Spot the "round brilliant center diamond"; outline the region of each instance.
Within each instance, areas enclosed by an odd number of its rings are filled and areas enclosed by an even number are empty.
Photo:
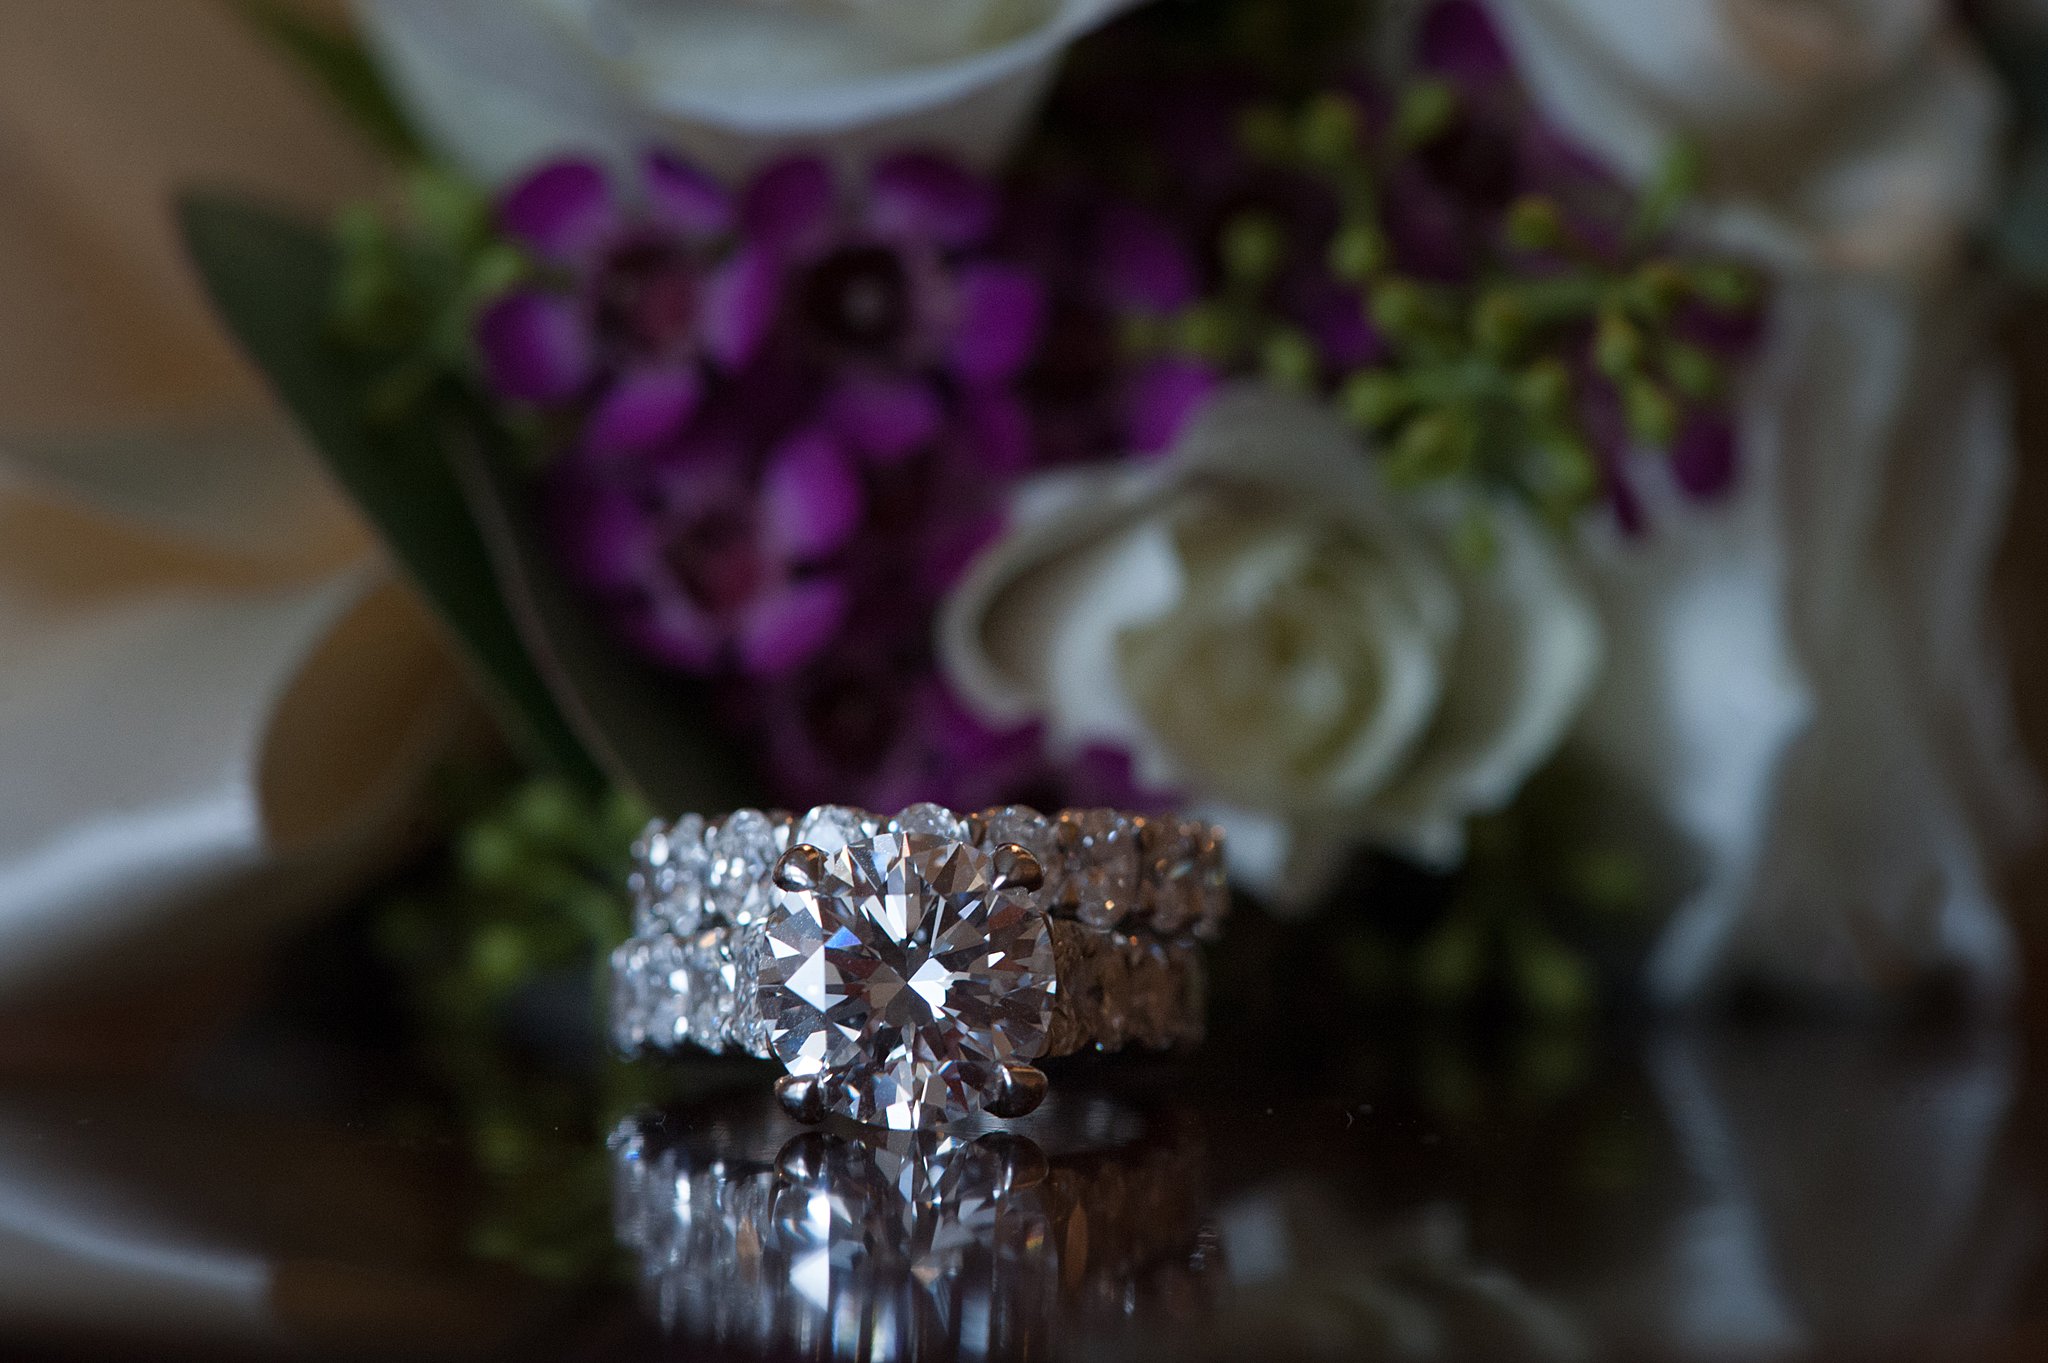
[[[773,1053],[792,1074],[815,1079],[828,1109],[865,1123],[910,1130],[960,1120],[979,1111],[998,1088],[1005,1064],[1028,1062],[1043,1053],[1056,990],[1050,929],[1045,915],[1026,895],[996,886],[990,855],[964,842],[924,834],[886,833],[848,845],[824,857],[824,874],[813,889],[778,891],[767,915],[767,954],[760,973],[760,999]]]

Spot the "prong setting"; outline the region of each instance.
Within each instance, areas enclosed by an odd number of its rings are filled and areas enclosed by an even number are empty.
[[[777,861],[772,874],[774,884],[784,891],[799,893],[816,889],[823,883],[826,872],[825,854],[818,848],[809,844],[800,844],[792,848]]]
[[[805,1125],[817,1125],[825,1119],[826,1111],[823,1092],[815,1080],[807,1076],[786,1075],[775,1082],[775,1096],[785,1112],[792,1120]]]
[[[1049,1085],[1047,1076],[1036,1067],[1019,1063],[1004,1065],[995,1093],[987,1100],[986,1109],[991,1115],[1004,1119],[1020,1118],[1037,1109],[1045,1098]]]
[[[1044,870],[1036,856],[1021,844],[1005,843],[996,848],[992,855],[995,889],[1037,892],[1044,884]]]

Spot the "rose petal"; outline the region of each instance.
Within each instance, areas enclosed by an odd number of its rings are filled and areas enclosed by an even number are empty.
[[[882,236],[900,240],[928,241],[949,249],[965,248],[984,239],[993,227],[997,210],[996,195],[988,182],[951,160],[929,152],[906,152],[889,157],[876,166],[870,183],[868,215],[871,227]]]
[[[1155,214],[1131,205],[1119,204],[1104,212],[1098,245],[1100,280],[1106,299],[1116,307],[1159,314],[1175,313],[1195,300],[1199,287],[1195,261],[1170,224]]]
[[[764,249],[744,249],[725,262],[704,283],[699,320],[700,333],[706,354],[727,371],[743,368],[755,355],[772,327],[780,303],[782,276],[774,255]]]
[[[1029,361],[1041,338],[1046,320],[1045,297],[1036,279],[1022,269],[1000,265],[979,265],[962,270],[958,278],[957,319],[950,347],[951,366],[959,377],[968,383],[993,384],[1014,376]]]
[[[1150,454],[1163,453],[1175,444],[1191,419],[1219,388],[1222,377],[1205,362],[1183,357],[1169,357],[1153,361],[1132,377],[1125,395],[1123,416],[1127,442],[1135,452]]]
[[[820,559],[843,546],[858,528],[864,508],[863,489],[836,441],[824,431],[816,429],[798,434],[780,446],[771,457],[763,479],[761,506],[767,534],[784,554],[797,561]]]
[[[800,256],[815,253],[830,235],[838,194],[833,172],[824,160],[814,157],[794,157],[781,160],[763,170],[745,189],[740,215],[745,236],[755,245],[785,256]]]
[[[643,158],[642,181],[650,212],[661,222],[687,234],[706,237],[720,235],[733,229],[737,212],[730,191],[711,175],[666,151],[656,151]]]
[[[695,367],[645,369],[622,377],[599,402],[585,425],[580,446],[587,454],[599,458],[613,458],[654,448],[679,434],[699,404],[703,383]]]
[[[1373,800],[1373,834],[1428,865],[1452,865],[1464,851],[1466,815],[1501,809],[1515,796],[1538,765],[1554,751],[1599,673],[1603,644],[1600,620],[1541,526],[1512,506],[1497,506],[1492,514],[1498,558],[1489,569],[1467,574],[1459,638],[1445,670],[1445,689],[1430,738],[1407,769]]]
[[[859,453],[879,463],[891,464],[932,443],[945,418],[938,397],[927,384],[910,379],[856,377],[843,384],[827,405],[831,422]]]
[[[818,653],[831,640],[845,617],[848,601],[846,587],[834,579],[813,579],[791,584],[779,592],[762,596],[746,610],[737,639],[740,667],[753,676],[773,676],[786,673]]]
[[[591,377],[595,364],[594,344],[584,314],[574,301],[538,289],[512,292],[488,307],[477,322],[476,341],[486,382],[500,397],[539,404],[558,403],[576,395]]]
[[[547,260],[570,265],[593,256],[620,224],[607,174],[595,164],[581,161],[563,161],[544,166],[514,185],[502,198],[498,213],[501,230]]]

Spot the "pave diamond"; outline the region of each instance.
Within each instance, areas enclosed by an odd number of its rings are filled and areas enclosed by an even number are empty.
[[[743,925],[760,920],[766,912],[773,892],[768,879],[771,867],[789,845],[790,825],[786,819],[773,818],[757,810],[741,810],[729,816],[707,840],[709,899],[711,909],[730,923]]]
[[[1189,933],[1212,936],[1227,907],[1219,839],[1208,825],[1193,821],[1164,820],[1147,823],[1140,841],[1144,872],[1141,903],[1149,930],[1169,937]]]
[[[682,965],[678,995],[684,1009],[686,1037],[699,1046],[713,1051],[726,1048],[727,1028],[737,997],[737,967],[725,947],[726,932],[711,928],[681,944]]]
[[[957,841],[964,837],[964,823],[950,810],[937,804],[921,803],[908,806],[889,821],[890,832],[921,835]]]
[[[1066,854],[1062,900],[1081,921],[1095,927],[1115,927],[1135,905],[1139,882],[1138,842],[1142,822],[1113,809],[1085,809],[1065,812],[1060,819],[1061,841]]]
[[[821,806],[812,810],[798,822],[791,845],[808,844],[829,855],[857,842],[870,838],[878,831],[878,823],[872,816],[858,809],[844,806]]]
[[[884,833],[826,857],[825,877],[815,890],[777,893],[769,911],[760,998],[772,1052],[793,1074],[817,1079],[828,1108],[862,1122],[909,1130],[960,1120],[980,1110],[998,1084],[1004,1063],[1028,1061],[1043,1053],[1056,990],[1049,920],[1026,897],[993,889],[989,854],[960,841],[918,834]]]
[[[703,918],[708,860],[704,841],[705,821],[697,815],[686,815],[671,826],[652,822],[632,847],[634,867],[629,882],[635,905],[636,934],[649,937],[663,932],[688,933],[695,931]]]
[[[630,1053],[647,1046],[670,1047],[690,1038],[688,1017],[691,1010],[694,980],[682,942],[665,934],[653,937],[632,939],[617,948],[612,956],[613,974],[612,1022],[614,1043],[621,1051]]]

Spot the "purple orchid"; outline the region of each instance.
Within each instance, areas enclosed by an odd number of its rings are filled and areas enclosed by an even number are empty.
[[[747,188],[738,206],[742,235],[764,258],[762,288],[748,299],[764,329],[781,310],[822,356],[857,377],[875,371],[927,371],[968,389],[996,387],[1014,379],[1034,354],[1042,332],[1046,305],[1040,283],[1030,272],[986,255],[1001,203],[992,185],[936,154],[910,151],[877,163],[861,194],[848,194],[828,164],[812,156],[787,159],[764,169]],[[848,383],[837,399],[857,427],[890,431],[880,443],[890,452],[933,424],[928,404],[907,387],[870,381]]]
[[[501,398],[545,407],[584,404],[581,447],[593,457],[612,457],[655,448],[680,433],[704,397],[707,365],[729,371],[745,366],[764,339],[756,308],[766,275],[760,255],[730,248],[737,213],[731,195],[713,179],[664,153],[643,160],[636,198],[629,201],[598,165],[574,160],[547,164],[512,187],[499,204],[499,225],[505,236],[525,249],[538,266],[538,279],[495,300],[478,318],[476,335],[485,381]]]
[[[833,644],[862,582],[934,597],[989,532],[1000,488],[1035,462],[1035,434],[1014,384],[1040,345],[1046,303],[1038,278],[990,249],[1002,203],[993,185],[939,156],[911,152],[884,159],[859,185],[844,185],[823,161],[800,156],[768,165],[736,193],[665,154],[647,157],[630,201],[598,166],[571,160],[544,166],[515,185],[499,204],[500,229],[535,261],[535,278],[486,307],[475,332],[486,379],[499,397],[544,408],[571,431],[551,476],[549,499],[562,553],[573,575],[611,607],[626,638],[659,662],[695,674],[787,675]],[[953,489],[921,524],[868,524],[871,479],[898,475],[915,487]]]
[[[560,467],[551,501],[560,551],[573,576],[612,607],[621,632],[650,657],[687,672],[782,676],[806,662],[833,641],[848,608],[848,586],[832,563],[858,530],[863,512],[863,491],[844,449],[828,432],[816,427],[795,432],[756,461],[733,439],[701,433],[625,482],[583,463]]]

